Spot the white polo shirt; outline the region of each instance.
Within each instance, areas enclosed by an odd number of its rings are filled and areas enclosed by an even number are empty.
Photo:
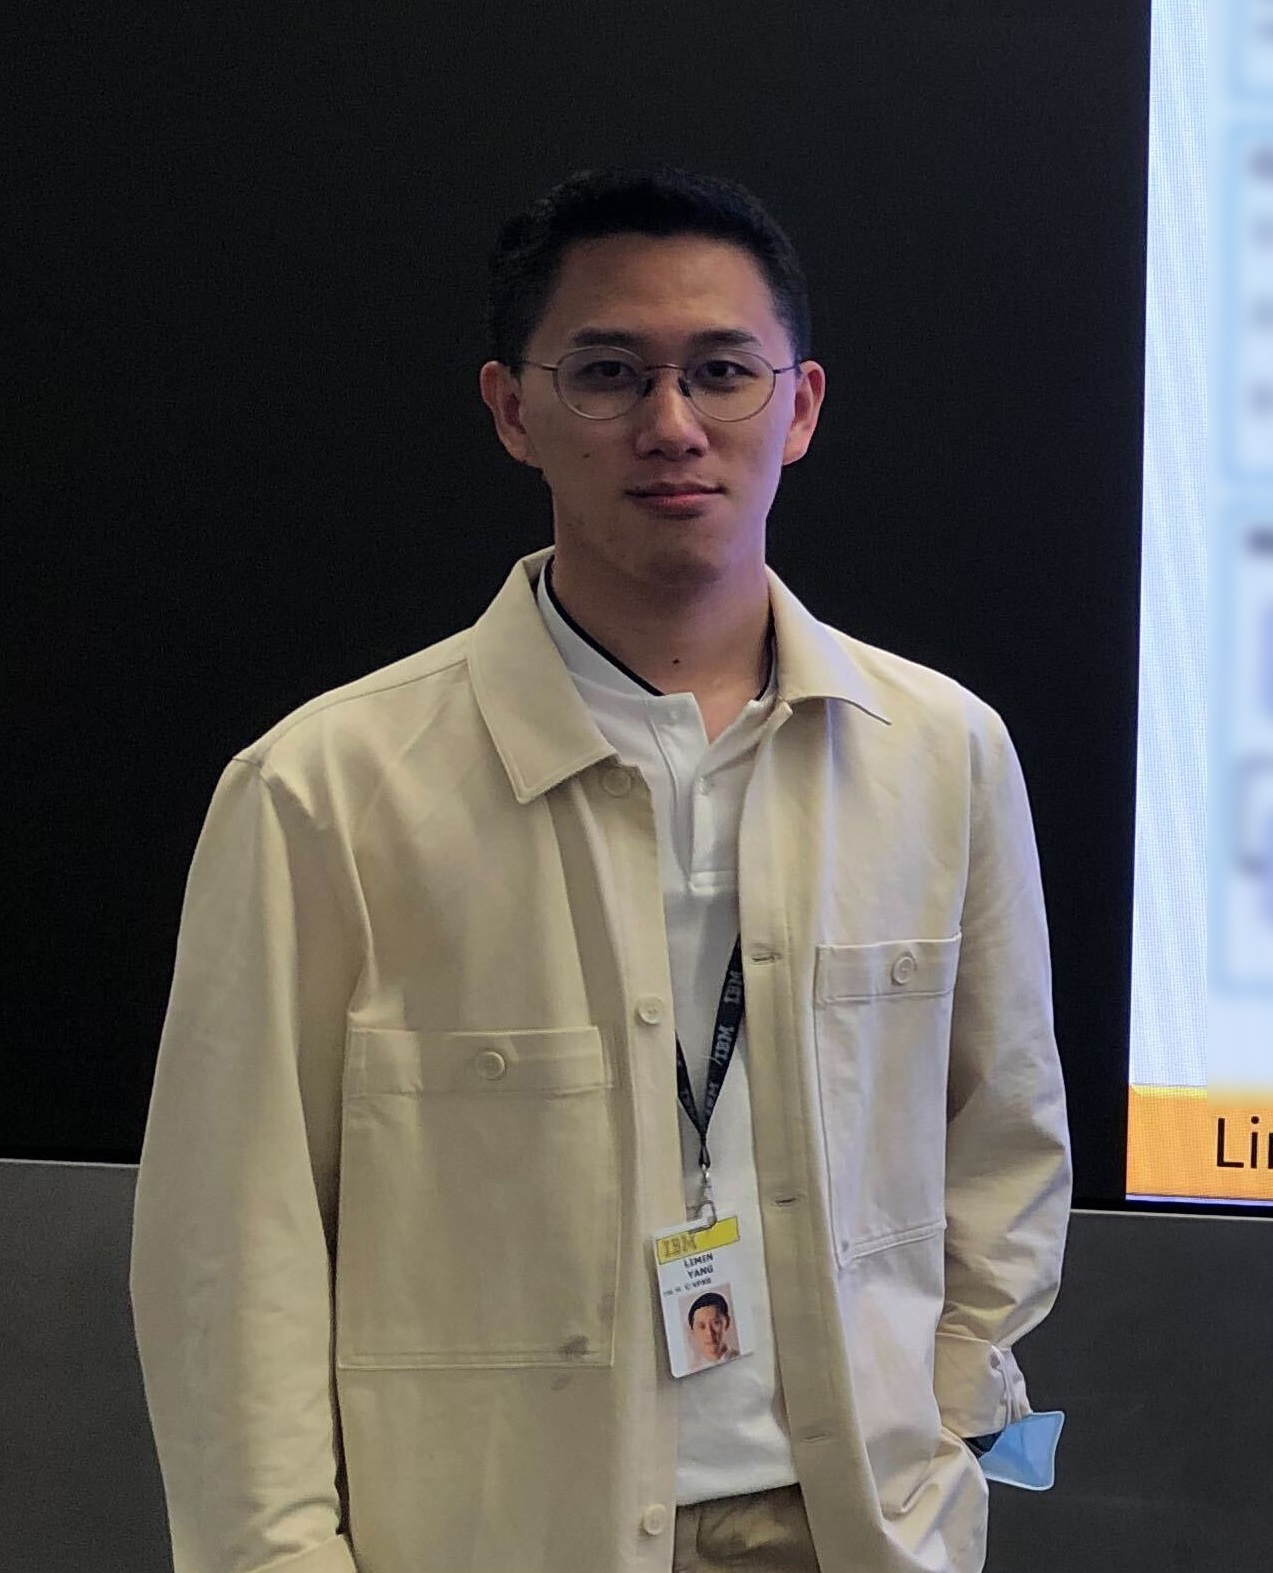
[[[676,1027],[697,1101],[701,1103],[721,986],[738,931],[738,836],[743,800],[758,743],[772,720],[777,676],[771,671],[768,686],[711,745],[693,694],[658,694],[621,666],[569,619],[549,591],[547,571],[540,579],[536,596],[547,627],[595,723],[626,764],[640,770],[653,798]],[[754,1294],[752,1313],[757,1343],[755,1353],[679,1381],[678,1502],[683,1505],[795,1483],[796,1476],[776,1366],[752,1138],[745,1020],[708,1132],[717,1210],[738,1215]],[[697,1133],[678,1104],[687,1202],[696,1205],[700,1194]]]

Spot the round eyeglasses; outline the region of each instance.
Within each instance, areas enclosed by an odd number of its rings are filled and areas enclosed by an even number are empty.
[[[699,412],[717,421],[739,421],[757,415],[771,400],[778,375],[800,368],[801,361],[777,369],[761,356],[741,350],[718,351],[682,366],[671,363],[647,364],[628,350],[607,346],[589,346],[569,352],[554,365],[526,361],[520,364],[551,372],[556,393],[568,409],[588,420],[613,420],[631,412],[655,385],[654,373],[663,368],[678,371],[678,387]]]

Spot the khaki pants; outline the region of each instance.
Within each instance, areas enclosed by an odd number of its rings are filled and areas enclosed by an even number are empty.
[[[678,1508],[676,1516],[673,1573],[769,1573],[818,1573],[818,1566],[799,1485],[790,1486]]]

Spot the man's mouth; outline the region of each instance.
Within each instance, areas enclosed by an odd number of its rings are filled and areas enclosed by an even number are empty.
[[[721,488],[686,482],[687,483],[661,483],[645,487],[631,489],[629,495],[640,497],[652,497],[706,495],[715,495]]]
[[[719,488],[686,487],[678,489],[646,488],[630,491],[628,496],[649,512],[657,514],[697,514],[703,512],[720,492]]]

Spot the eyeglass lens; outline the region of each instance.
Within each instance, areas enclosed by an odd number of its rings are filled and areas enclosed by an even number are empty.
[[[569,408],[590,419],[610,419],[628,413],[638,404],[653,374],[638,357],[620,349],[587,347],[567,354],[559,362],[556,375],[560,395]],[[690,363],[680,375],[691,400],[701,412],[719,420],[739,420],[755,414],[768,402],[774,388],[775,372],[766,360],[748,352],[732,349]]]

